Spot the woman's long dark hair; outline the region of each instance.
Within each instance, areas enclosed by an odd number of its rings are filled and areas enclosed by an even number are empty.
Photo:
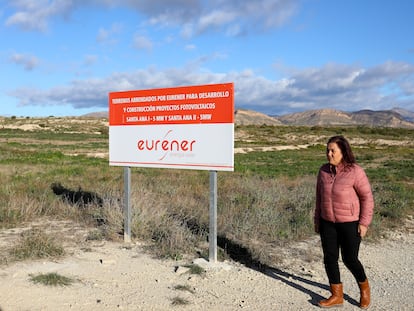
[[[353,153],[349,143],[347,139],[343,136],[341,135],[337,135],[339,136],[334,136],[329,139],[327,144],[334,143],[338,144],[337,145],[340,149],[342,153],[343,157],[342,162],[346,165],[351,165],[357,162],[356,161],[356,160]]]

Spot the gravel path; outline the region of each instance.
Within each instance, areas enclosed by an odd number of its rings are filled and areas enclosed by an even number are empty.
[[[292,246],[292,258],[281,267],[260,272],[234,262],[212,264],[198,259],[197,264],[204,266],[207,272],[203,275],[190,274],[184,266],[186,262],[161,261],[152,258],[144,253],[139,245],[126,248],[119,244],[106,242],[92,242],[87,246],[75,247],[71,256],[58,261],[46,261],[22,262],[0,267],[0,311],[97,310],[224,310],[322,310],[316,305],[319,300],[329,295],[325,273],[320,260],[306,262],[305,257],[296,254],[316,253],[320,255],[319,238],[316,236],[308,241]],[[414,235],[412,228],[403,233],[392,233],[389,238],[378,243],[368,243],[364,241],[361,248],[361,258],[372,286],[372,304],[369,310],[414,310],[414,296],[412,291],[414,284],[413,260],[414,256]],[[30,282],[29,274],[54,272],[77,279],[73,285],[64,287],[48,287]],[[360,310],[356,304],[359,297],[357,285],[348,271],[341,265],[345,296],[344,306],[338,310]]]

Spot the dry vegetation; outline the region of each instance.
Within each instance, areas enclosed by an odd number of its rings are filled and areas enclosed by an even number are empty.
[[[284,260],[282,251],[277,251],[291,241],[305,239],[313,235],[312,215],[314,200],[314,186],[317,169],[325,161],[324,150],[327,138],[340,132],[349,138],[360,163],[365,167],[372,182],[376,201],[376,212],[371,232],[371,240],[384,234],[384,229],[402,224],[406,216],[413,212],[414,142],[414,130],[349,127],[340,128],[269,126],[236,126],[236,139],[235,172],[218,172],[218,243],[220,247],[219,258],[229,257],[247,264],[273,264]],[[82,241],[108,239],[122,242],[123,216],[122,208],[123,168],[108,166],[108,130],[106,119],[67,118],[39,118],[0,118],[0,176],[2,183],[0,194],[0,261],[4,263],[43,256],[62,256],[70,245],[82,245]],[[195,171],[133,168],[132,173],[132,239],[143,241],[150,251],[160,256],[178,259],[184,256],[207,256],[209,192],[208,171]],[[50,190],[51,183],[59,182],[69,189],[89,191],[99,194],[103,201],[102,205],[77,206],[63,201]]]

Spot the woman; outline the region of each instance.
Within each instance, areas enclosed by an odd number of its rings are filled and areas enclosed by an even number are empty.
[[[319,301],[319,306],[326,308],[343,305],[343,290],[338,263],[339,255],[341,249],[342,261],[353,275],[358,283],[360,290],[360,307],[364,309],[368,308],[370,304],[370,289],[364,268],[358,257],[361,240],[366,234],[372,220],[374,204],[370,183],[363,169],[357,164],[348,141],[342,136],[335,136],[329,139],[326,150],[328,163],[322,165],[318,173],[316,191],[316,206],[314,218],[315,231],[320,234],[325,268],[330,285],[331,296],[327,299]]]

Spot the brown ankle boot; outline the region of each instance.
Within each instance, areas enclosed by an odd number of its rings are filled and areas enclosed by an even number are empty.
[[[322,300],[319,302],[319,306],[323,308],[337,307],[343,305],[343,287],[342,283],[338,283],[340,284],[330,284],[331,295],[328,299]]]
[[[365,309],[367,309],[370,305],[370,287],[367,279],[363,282],[358,282],[358,283],[360,290],[360,308]]]

